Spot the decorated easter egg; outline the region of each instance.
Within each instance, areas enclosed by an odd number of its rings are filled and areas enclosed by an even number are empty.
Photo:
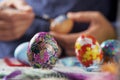
[[[104,53],[104,55],[112,57],[113,56],[118,53],[120,53],[120,42],[117,40],[106,40],[108,41],[104,41],[101,45],[101,47]]]
[[[50,26],[50,30],[53,31],[64,34],[68,33],[72,30],[73,26],[73,21],[72,20],[67,18],[67,16],[63,15],[61,15],[59,16],[52,21]]]
[[[56,62],[58,58],[57,53],[58,55],[58,47],[57,43],[53,37],[53,35],[52,37],[49,33],[45,32],[41,32],[39,33],[38,33],[35,35],[34,36],[30,41],[28,48],[28,49],[27,53],[30,64],[32,66],[35,68],[52,68]]]
[[[101,63],[102,62],[102,58],[103,56],[102,51],[99,45],[99,44],[95,38],[89,35],[81,35],[76,41],[75,45],[75,49],[76,55],[81,64],[85,67],[89,67],[93,65],[97,65]]]
[[[104,56],[104,60],[105,62],[112,61],[116,58],[117,60],[117,58],[120,54],[120,42],[117,40],[106,40],[108,41],[104,41],[101,45],[102,51],[103,49]]]
[[[29,42],[23,42],[25,43],[20,43],[22,44],[18,45],[14,52],[14,57],[21,62],[26,64],[30,64],[29,63],[27,55],[27,51]]]

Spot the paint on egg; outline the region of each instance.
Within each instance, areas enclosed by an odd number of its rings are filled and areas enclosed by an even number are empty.
[[[99,44],[95,38],[91,36],[87,35],[81,35],[77,40],[75,44],[75,49],[76,55],[81,64],[86,67],[89,67],[93,65],[97,65],[101,63],[102,61],[103,56],[102,51],[99,45]]]
[[[27,53],[29,61],[30,61],[31,66],[33,66],[35,68],[52,68],[55,64],[58,58],[58,55],[57,57],[59,49],[57,43],[53,37],[53,35],[52,37],[49,33],[45,32],[39,32],[41,33],[37,33],[31,40],[29,44]]]

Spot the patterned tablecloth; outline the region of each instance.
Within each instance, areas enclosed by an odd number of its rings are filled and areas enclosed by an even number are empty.
[[[23,66],[25,67],[15,67],[17,66],[12,67],[8,66],[4,61],[2,58],[0,61],[0,79],[5,80],[11,80],[9,79],[14,80],[96,80],[97,77],[97,80],[115,80],[113,76],[110,76],[112,75],[108,73],[96,72],[89,72],[85,70],[83,70],[85,69],[79,66],[81,65],[77,66],[74,66],[74,65],[71,61],[71,65],[70,63],[68,64],[67,65],[65,61],[64,63],[64,60],[58,62],[52,70],[38,69],[34,69],[31,67]],[[19,64],[19,62],[15,60],[14,62],[17,64]],[[76,63],[74,64],[76,65]]]

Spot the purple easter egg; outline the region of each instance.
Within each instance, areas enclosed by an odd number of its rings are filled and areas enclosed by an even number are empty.
[[[58,51],[59,49],[56,41],[49,33],[45,32],[40,32],[36,34],[35,34],[32,39],[31,39],[29,44],[27,53],[29,61],[31,66],[35,68],[52,68],[55,64],[58,58]]]

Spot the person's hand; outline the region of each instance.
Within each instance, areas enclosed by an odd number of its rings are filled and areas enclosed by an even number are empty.
[[[50,34],[54,36],[60,45],[65,49],[66,53],[68,56],[72,56],[75,55],[75,51],[74,47],[76,39],[82,34],[85,34],[94,36],[98,41],[100,43],[105,40],[110,39],[116,38],[115,31],[112,26],[109,22],[101,13],[97,12],[78,12],[76,13],[68,13],[68,17],[73,20],[73,21],[78,22],[90,23],[89,28],[86,30],[82,32],[70,34],[65,34],[65,35],[54,32],[50,32]],[[81,27],[77,28],[80,29],[80,28]]]
[[[76,39],[78,38],[81,33],[65,34],[61,34],[56,32],[51,31],[50,33],[53,37],[54,36],[55,39],[57,40],[58,44],[59,45],[64,48],[65,52],[66,55],[71,56],[75,56],[75,52],[74,47]]]
[[[104,41],[104,40],[116,38],[116,33],[113,27],[109,21],[99,12],[80,12],[76,13],[68,13],[68,17],[75,21],[80,22],[85,22],[86,24],[86,22],[90,23],[90,24],[89,28],[85,31],[81,32],[83,33],[94,36],[98,41],[100,43]]]
[[[18,39],[24,35],[26,31],[30,26],[34,18],[34,14],[31,7],[30,6],[26,4],[24,0],[4,0],[4,1],[0,3],[0,41],[9,41],[13,40]]]

